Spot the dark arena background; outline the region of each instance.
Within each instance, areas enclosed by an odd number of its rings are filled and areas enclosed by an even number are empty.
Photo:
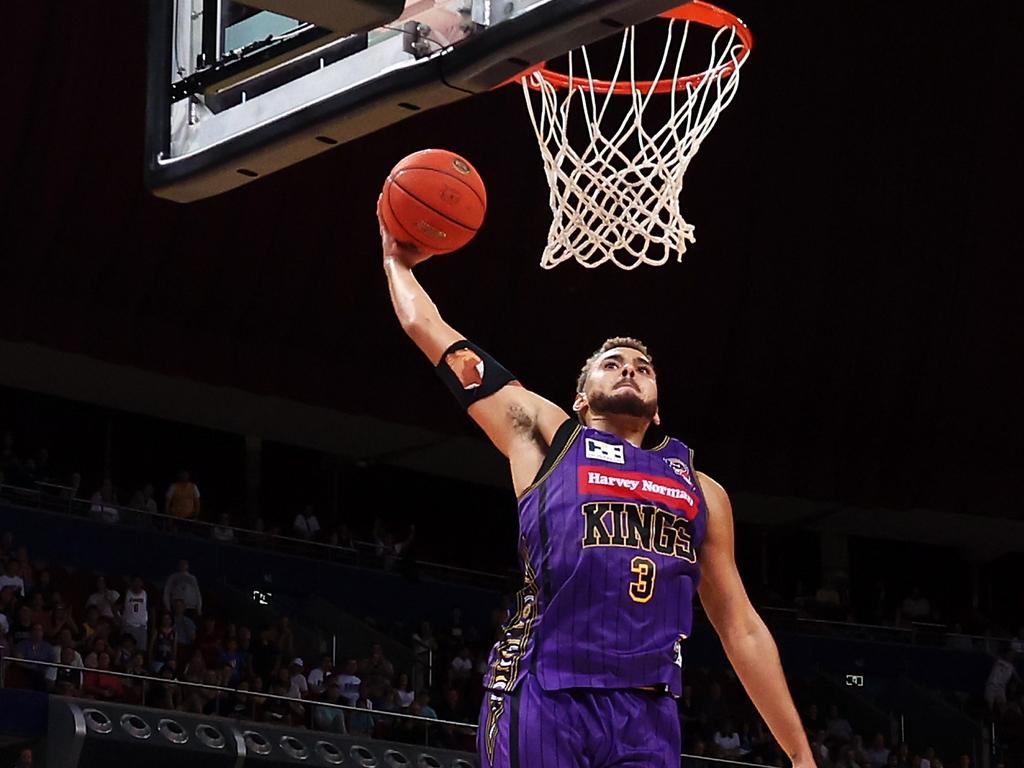
[[[374,206],[385,174],[401,157],[420,148],[445,147],[471,160],[489,186],[488,220],[470,245],[416,269],[446,320],[497,357],[527,386],[568,409],[581,363],[607,336],[636,335],[652,348],[665,428],[695,448],[696,465],[725,486],[735,508],[737,561],[750,597],[772,632],[819,768],[1022,768],[1024,761],[1024,515],[1020,501],[1022,406],[1021,206],[1024,14],[1018,4],[728,2],[757,38],[738,93],[687,172],[682,206],[697,235],[682,262],[632,270],[537,267],[549,223],[548,191],[519,89],[511,86],[413,117],[220,196],[184,205],[153,197],[143,183],[147,2],[17,3],[8,9],[0,172],[4,216],[0,285],[0,764],[58,767],[208,765],[477,765],[475,729],[488,653],[519,587],[516,508],[505,461],[459,408],[396,322],[388,296]],[[790,765],[740,685],[697,601],[695,633],[684,645],[683,764]],[[180,471],[200,490],[193,518],[167,506],[191,491]]]

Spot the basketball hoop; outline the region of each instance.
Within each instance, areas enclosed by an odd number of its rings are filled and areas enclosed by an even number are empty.
[[[549,269],[571,258],[590,268],[609,262],[629,271],[642,264],[661,266],[674,255],[681,261],[687,242],[694,242],[693,227],[681,217],[680,198],[686,167],[738,89],[740,68],[752,49],[753,39],[747,27],[736,16],[700,0],[695,0],[660,16],[669,21],[665,49],[653,79],[638,78],[635,65],[635,27],[626,27],[612,79],[594,79],[586,45],[568,54],[568,73],[553,72],[544,64],[521,76],[528,112],[536,133],[550,190],[549,201],[553,218],[540,266]],[[692,22],[715,29],[708,66],[698,74],[680,75],[681,64]],[[655,128],[644,124],[645,111],[658,93],[669,100],[670,118]],[[629,96],[625,117],[605,122],[612,96]],[[569,118],[583,119],[587,136],[573,147]],[[582,58],[582,76],[574,74],[577,58]],[[671,78],[663,76],[674,52]]]

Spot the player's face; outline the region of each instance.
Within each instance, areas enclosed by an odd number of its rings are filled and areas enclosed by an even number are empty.
[[[587,379],[584,393],[588,408],[593,412],[641,417],[651,420],[655,419],[657,412],[657,384],[655,372],[650,360],[639,351],[629,348],[614,348],[603,354],[593,365]]]

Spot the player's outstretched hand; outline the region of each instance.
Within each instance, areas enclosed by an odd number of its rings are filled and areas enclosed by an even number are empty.
[[[395,260],[410,268],[427,259],[434,254],[415,245],[397,241],[385,224],[381,212],[381,197],[378,197],[377,206],[377,214],[382,242],[383,257],[386,264],[390,260]]]

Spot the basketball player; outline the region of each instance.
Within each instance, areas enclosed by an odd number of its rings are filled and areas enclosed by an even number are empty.
[[[676,700],[682,690],[682,643],[692,629],[692,597],[697,592],[746,691],[796,768],[813,768],[813,757],[788,690],[774,641],[746,595],[734,562],[732,509],[724,488],[693,468],[691,450],[673,438],[642,448],[649,426],[658,424],[658,380],[645,345],[631,338],[608,339],[585,363],[578,380],[572,420],[560,407],[521,386],[503,366],[447,324],[410,270],[428,255],[396,241],[381,223],[384,264],[394,309],[403,329],[426,355],[460,403],[510,462],[514,490],[519,498],[520,552],[525,583],[491,656],[477,742],[484,768],[678,768],[682,746]]]

